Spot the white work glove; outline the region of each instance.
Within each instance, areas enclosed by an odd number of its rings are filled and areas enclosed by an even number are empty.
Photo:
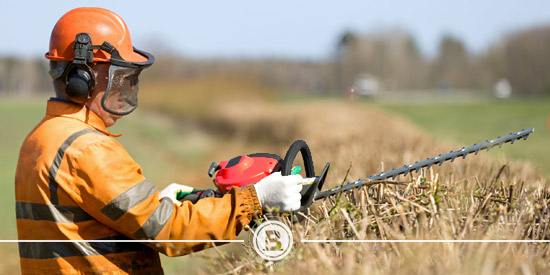
[[[159,200],[161,200],[164,198],[168,198],[178,205],[181,206],[182,202],[177,200],[177,194],[180,192],[190,192],[194,190],[194,189],[195,188],[175,183],[171,183],[171,184],[162,190],[159,194]]]
[[[283,212],[288,212],[292,210],[296,210],[300,208],[301,204],[300,205],[301,196],[300,192],[303,188],[302,183],[303,178],[299,175],[282,176],[280,172],[276,172],[266,177],[254,185],[262,210],[274,207],[279,207],[279,210]]]

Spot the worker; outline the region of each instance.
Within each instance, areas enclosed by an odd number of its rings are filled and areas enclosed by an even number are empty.
[[[138,79],[141,72],[154,63],[154,56],[133,47],[128,29],[121,17],[111,11],[100,8],[76,8],[62,16],[53,29],[46,58],[50,60],[50,71],[56,96],[47,101],[46,115],[25,139],[21,148],[15,178],[16,213],[22,274],[84,274],[93,273],[122,274],[163,274],[158,252],[171,256],[179,256],[210,247],[210,242],[182,242],[170,243],[165,240],[232,240],[268,207],[278,207],[285,212],[298,209],[300,205],[301,176],[283,176],[276,172],[255,184],[233,189],[221,197],[209,197],[193,202],[176,200],[177,191],[188,189],[185,185],[173,184],[161,191],[145,178],[141,168],[107,129],[122,117],[131,113],[137,106]]]

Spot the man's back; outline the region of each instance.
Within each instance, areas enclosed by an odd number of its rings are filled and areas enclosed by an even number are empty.
[[[69,103],[49,101],[47,114],[39,124],[28,136],[22,146],[16,173],[16,211],[19,240],[128,240],[128,238],[100,222],[93,215],[98,215],[92,211],[89,213],[82,209],[83,203],[94,203],[94,201],[85,202],[83,196],[87,192],[81,192],[81,188],[95,188],[92,186],[85,187],[75,183],[75,177],[79,177],[78,159],[93,156],[85,156],[85,149],[96,144],[108,143],[120,152],[105,152],[104,157],[113,153],[125,155],[125,151],[118,143],[107,136],[104,126],[100,119],[85,108]],[[157,252],[140,243],[94,242],[37,242],[35,243],[20,243],[19,248],[23,273],[42,272],[46,271],[70,273],[75,272],[125,271],[131,273],[141,272],[148,273],[162,273]],[[133,168],[139,170],[138,177],[142,170],[135,164]]]

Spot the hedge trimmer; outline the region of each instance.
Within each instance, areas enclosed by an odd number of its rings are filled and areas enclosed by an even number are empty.
[[[412,172],[417,172],[424,167],[429,168],[437,163],[440,167],[446,161],[450,160],[452,162],[459,157],[466,158],[468,154],[474,153],[478,155],[479,151],[497,146],[501,147],[505,142],[513,144],[517,140],[522,139],[526,140],[530,134],[535,130],[531,128],[513,133],[464,148],[434,157],[385,172],[339,186],[325,191],[321,191],[330,165],[328,162],[319,176],[315,175],[311,152],[305,141],[297,140],[291,145],[284,158],[275,154],[261,153],[237,156],[229,160],[211,164],[208,173],[219,190],[191,190],[178,194],[178,199],[195,202],[199,199],[206,197],[221,196],[234,187],[241,187],[255,183],[274,172],[279,172],[283,175],[297,174],[301,172],[301,166],[293,166],[298,153],[301,153],[306,176],[302,183],[304,187],[301,192],[301,207],[298,211],[304,212],[316,200],[325,199],[345,191],[350,191],[355,188],[359,188],[372,181],[383,180],[390,178],[394,179],[400,175],[406,175]]]

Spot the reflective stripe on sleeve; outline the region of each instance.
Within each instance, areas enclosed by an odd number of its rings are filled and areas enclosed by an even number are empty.
[[[103,134],[93,129],[88,128],[79,131],[73,134],[66,139],[63,143],[58,150],[56,155],[49,169],[49,180],[50,200],[52,204],[57,204],[59,203],[57,194],[58,184],[55,180],[58,171],[65,154],[65,152],[76,139],[81,136],[85,134],[90,133]]]
[[[136,231],[133,235],[138,239],[155,239],[156,237],[164,227],[167,222],[170,218],[174,210],[174,203],[169,199],[163,199],[155,210],[139,230]]]
[[[19,253],[21,258],[32,259],[51,259],[68,257],[79,256],[83,257],[88,256],[94,256],[121,253],[147,251],[152,251],[152,249],[141,243],[122,243],[114,241],[116,240],[129,240],[129,238],[122,236],[112,236],[110,237],[102,238],[97,240],[115,240],[112,242],[53,242],[19,243]]]
[[[143,180],[119,195],[100,210],[103,214],[113,221],[116,221],[132,208],[148,198],[158,191],[156,187],[147,180]]]
[[[35,203],[16,201],[16,218],[20,219],[38,221],[50,221],[58,223],[75,223],[89,221],[94,219],[78,206],[66,206]]]

